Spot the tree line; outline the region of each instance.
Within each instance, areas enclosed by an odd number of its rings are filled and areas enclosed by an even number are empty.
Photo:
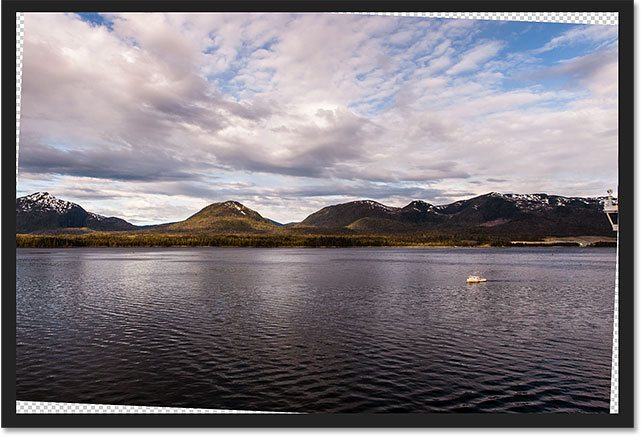
[[[122,234],[93,233],[80,235],[61,235],[53,236],[18,234],[16,238],[17,247],[24,248],[109,247],[375,247],[398,246],[476,246],[482,244],[504,245],[505,242],[500,242],[464,240],[450,237],[420,236],[343,236],[321,235],[220,235],[205,236],[149,234]]]

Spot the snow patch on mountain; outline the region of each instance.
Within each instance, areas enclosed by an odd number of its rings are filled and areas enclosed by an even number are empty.
[[[89,212],[88,215],[98,221],[102,221],[106,219],[107,219],[107,217],[94,213]]]
[[[371,200],[365,200],[361,201],[356,201],[355,204],[366,205],[370,208],[373,209],[379,209],[387,211],[394,211],[398,208],[393,208]]]
[[[243,209],[237,202],[233,201],[228,201],[224,203],[227,207],[233,210],[235,210],[239,212],[243,215],[247,215],[245,211]]]
[[[420,212],[427,211],[432,211],[434,207],[433,206],[433,205],[427,202],[420,200],[415,200],[411,202],[405,207],[400,209],[401,210],[407,210],[411,209],[414,211]]]
[[[504,198],[512,201],[521,209],[530,210],[545,209],[549,209],[555,206],[560,207],[564,207],[572,199],[558,196],[551,196],[544,194],[511,194],[513,193],[503,195]]]
[[[46,211],[54,211],[57,213],[62,214],[68,211],[74,207],[79,207],[77,204],[59,199],[47,192],[37,192],[18,199],[17,208],[23,211],[39,210]]]

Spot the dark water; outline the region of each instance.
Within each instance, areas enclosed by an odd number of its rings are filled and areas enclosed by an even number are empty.
[[[192,249],[22,249],[17,252],[17,400],[31,400],[310,412],[608,412],[609,404],[615,262],[615,249]],[[479,270],[489,282],[466,285],[468,273]]]

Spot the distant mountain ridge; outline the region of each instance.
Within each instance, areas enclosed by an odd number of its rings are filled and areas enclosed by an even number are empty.
[[[544,194],[502,194],[493,192],[487,194],[445,205],[436,206],[421,200],[416,200],[403,207],[391,207],[372,200],[360,200],[326,207],[310,215],[300,223],[281,224],[262,216],[257,212],[233,200],[210,204],[185,220],[153,226],[135,226],[117,217],[104,217],[86,211],[77,204],[59,199],[47,193],[36,193],[16,199],[17,233],[45,233],[67,229],[85,229],[99,231],[142,231],[156,233],[199,234],[268,234],[272,233],[364,235],[385,235],[433,233],[437,232],[462,236],[472,233],[505,237],[533,238],[592,235],[613,237],[613,232],[603,210],[604,197],[567,197]]]
[[[107,217],[84,210],[80,205],[57,198],[47,192],[38,192],[16,199],[16,233],[27,233],[69,228],[85,228],[96,231],[127,231],[139,229],[134,225],[118,217]]]
[[[567,197],[543,194],[502,194],[493,192],[466,200],[462,200],[446,205],[435,206],[423,201],[414,201],[401,208],[387,206],[374,201],[357,201],[326,207],[312,214],[300,223],[304,226],[334,228],[348,228],[365,233],[379,233],[383,229],[390,233],[418,232],[426,230],[459,230],[467,228],[492,228],[503,233],[517,232],[521,233],[530,232],[542,233],[553,236],[562,235],[612,235],[612,231],[603,211],[604,197],[595,198]]]

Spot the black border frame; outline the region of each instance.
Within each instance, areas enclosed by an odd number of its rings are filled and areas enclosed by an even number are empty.
[[[311,1],[180,1],[175,0],[145,1],[81,1],[75,0],[45,1],[41,0],[29,1],[5,0],[2,4],[2,59],[4,63],[2,83],[5,98],[2,102],[3,141],[2,156],[2,235],[4,239],[1,252],[2,302],[2,427],[118,427],[122,428],[145,427],[233,427],[254,428],[259,427],[408,428],[431,427],[556,427],[634,427],[634,287],[634,226],[633,216],[634,166],[633,139],[634,125],[633,78],[634,0],[570,0],[556,1],[544,0],[510,1],[503,0],[481,1],[462,0],[446,1]],[[14,24],[16,12],[81,12],[162,12],[352,12],[357,11],[380,12],[390,11],[401,12],[423,11],[440,12],[619,12],[619,66],[618,75],[619,95],[619,194],[620,204],[619,277],[619,414],[489,414],[315,414],[293,415],[243,414],[16,414],[15,371],[16,332],[15,255],[16,251],[14,201],[16,193],[15,166],[15,108],[13,98],[16,89],[14,81],[16,36]]]

